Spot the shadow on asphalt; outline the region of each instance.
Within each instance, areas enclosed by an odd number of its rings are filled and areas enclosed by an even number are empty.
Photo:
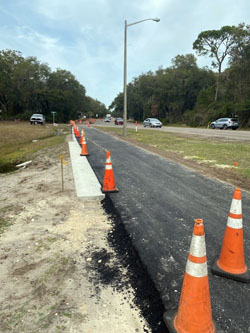
[[[123,224],[119,213],[114,206],[112,201],[107,194],[102,203],[104,209],[109,216],[112,222],[112,228],[108,235],[108,240],[109,244],[115,251],[122,266],[124,266],[128,272],[128,282],[125,282],[132,286],[135,292],[134,297],[134,303],[141,311],[142,315],[148,323],[152,331],[152,332],[163,333],[169,333],[163,321],[163,314],[165,310],[159,294],[150,278],[146,268],[143,264],[136,249],[133,245],[129,235],[126,230]],[[113,272],[107,271],[103,271],[102,277],[104,281],[112,283],[114,276]],[[127,288],[123,284],[121,288]],[[144,332],[149,332],[145,328]],[[117,274],[114,275],[117,279]]]

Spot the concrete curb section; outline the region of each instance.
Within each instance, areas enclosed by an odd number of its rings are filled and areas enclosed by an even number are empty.
[[[88,158],[84,156],[80,156],[80,147],[73,134],[73,141],[68,142],[69,146],[71,161],[74,179],[76,190],[77,197],[80,199],[97,199],[102,200],[105,196],[101,190],[101,186],[98,180],[87,159]]]

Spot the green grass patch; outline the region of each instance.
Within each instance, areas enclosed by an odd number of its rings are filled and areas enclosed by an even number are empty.
[[[0,235],[4,232],[6,228],[8,228],[11,224],[10,222],[0,217]]]
[[[0,172],[6,172],[15,170],[15,165],[32,158],[32,154],[44,148],[48,148],[61,143],[65,142],[65,137],[69,130],[68,125],[60,125],[56,127],[49,125],[42,126],[38,125],[31,125],[27,123],[22,123],[4,122],[0,124]]]
[[[139,130],[136,134],[135,130],[127,129],[127,137],[132,138],[140,142],[157,148],[163,151],[170,151],[179,154],[186,159],[194,161],[198,163],[202,163],[214,168],[230,170],[238,175],[250,178],[250,166],[249,162],[250,158],[250,147],[248,143],[236,142],[227,142],[197,138],[185,137],[177,134],[154,130]],[[97,127],[106,132],[112,133],[119,136],[123,135],[122,128],[117,128]],[[237,165],[233,164],[237,161]]]
[[[1,208],[0,209],[0,236],[5,230],[5,229],[9,227],[12,223],[4,218],[4,213],[12,208],[12,206],[6,206]]]

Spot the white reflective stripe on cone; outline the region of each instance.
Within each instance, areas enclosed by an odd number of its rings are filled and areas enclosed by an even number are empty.
[[[206,256],[205,236],[205,235],[200,236],[194,235],[192,237],[191,246],[190,244],[190,249],[189,253],[193,256],[198,257],[202,257]]]
[[[197,277],[204,277],[208,275],[207,266],[207,262],[203,263],[195,263],[191,262],[188,258],[186,266],[186,273],[190,275],[190,276]]]
[[[111,157],[109,157],[106,159],[106,163],[111,163]]]
[[[105,169],[107,170],[111,170],[112,169],[112,165],[106,165]]]
[[[237,219],[233,218],[232,218],[229,216],[228,215],[227,226],[235,229],[239,229],[243,228],[242,218]]]
[[[231,206],[230,211],[232,214],[241,214],[242,212],[242,207],[241,200],[235,199],[233,199],[232,202]]]

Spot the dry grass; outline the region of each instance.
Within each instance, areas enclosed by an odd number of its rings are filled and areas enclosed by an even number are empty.
[[[58,144],[65,140],[65,136],[68,132],[68,125],[60,125],[55,127],[51,124],[46,124],[45,126],[37,125],[31,125],[26,122],[0,122],[0,172],[4,172],[9,171],[13,169],[13,165],[20,163],[30,158],[34,152],[38,151],[38,150]]]
[[[128,138],[132,138],[142,143],[155,147],[164,151],[170,151],[179,154],[186,159],[191,160],[199,164],[202,163],[208,165],[209,167],[217,169],[222,168],[229,170],[240,176],[250,179],[250,167],[249,163],[250,157],[249,143],[239,142],[228,142],[216,140],[210,140],[199,138],[190,138],[175,134],[162,131],[148,130],[141,130],[137,133],[131,129],[127,129]],[[119,136],[122,136],[122,129],[118,128],[98,127],[100,129],[107,132],[110,132]]]
[[[0,122],[0,148],[10,145],[15,144],[29,142],[36,139],[40,139],[50,137],[56,133],[56,128],[49,124],[44,126],[38,125],[31,125],[26,122]]]

